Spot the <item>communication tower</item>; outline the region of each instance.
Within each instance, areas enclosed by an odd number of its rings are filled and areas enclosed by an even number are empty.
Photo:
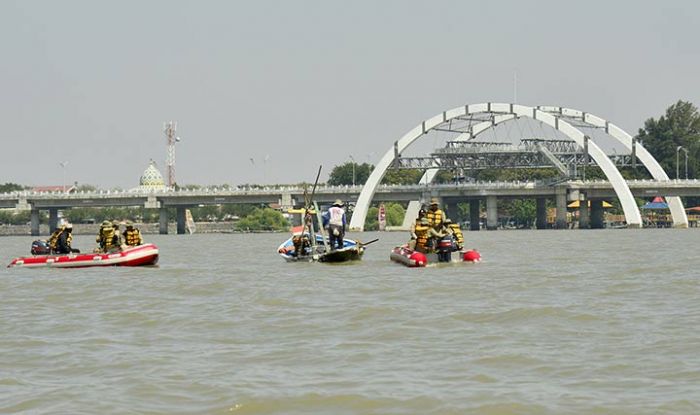
[[[164,123],[164,132],[166,136],[168,148],[166,161],[168,180],[168,187],[172,188],[176,185],[175,174],[175,143],[180,141],[180,137],[176,136],[177,123],[172,121]]]

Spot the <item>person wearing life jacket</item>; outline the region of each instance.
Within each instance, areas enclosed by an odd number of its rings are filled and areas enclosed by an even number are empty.
[[[118,234],[115,233],[115,230],[112,222],[106,220],[102,222],[98,236],[95,241],[99,244],[99,246],[96,251],[105,253],[112,252],[120,248],[120,242]]]
[[[442,223],[437,227],[432,227],[429,223],[428,236],[428,240],[426,246],[427,252],[433,252],[437,251],[439,241],[443,239],[447,234],[447,233],[444,227],[444,223]]]
[[[415,227],[419,225],[420,225],[421,219],[423,219],[424,218],[426,213],[425,209],[421,208],[418,213],[418,215],[414,222],[414,223],[411,224],[410,229],[411,241],[416,241],[417,237],[415,233]]]
[[[343,207],[343,202],[338,198],[323,216],[323,226],[328,228],[330,249],[333,250],[338,249],[342,249],[344,245],[344,237],[346,225],[346,216]]]
[[[446,229],[454,238],[456,250],[462,250],[464,245],[464,239],[463,234],[460,227],[458,223],[453,223],[451,219],[446,218],[444,222]]]
[[[52,234],[48,239],[46,243],[47,243],[50,249],[50,253],[55,253],[57,249],[58,245],[58,240],[59,236],[63,233],[64,229],[64,226],[61,226],[56,228]]]
[[[122,235],[120,229],[120,227],[121,223],[117,220],[112,220],[112,225],[114,229],[115,234],[117,238],[117,246],[119,246],[123,248],[123,243]]]
[[[143,245],[144,241],[139,229],[134,226],[132,221],[128,220],[125,223],[125,228],[124,232],[123,237],[124,244],[130,247],[141,245]]]
[[[81,252],[77,249],[72,248],[72,224],[66,223],[59,228],[53,233],[48,242],[52,253],[61,254],[69,254],[74,252],[78,253]]]
[[[416,237],[409,242],[409,248],[416,251],[424,253],[428,252],[427,251],[427,246],[429,235],[430,228],[428,218],[421,218],[419,222],[415,226],[413,231]]]
[[[428,220],[431,227],[437,230],[440,228],[445,218],[445,215],[443,211],[439,209],[439,203],[437,198],[432,198],[429,209],[426,213],[426,217]]]

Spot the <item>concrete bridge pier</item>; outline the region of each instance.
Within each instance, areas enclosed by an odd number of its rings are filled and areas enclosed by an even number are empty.
[[[185,234],[186,232],[186,208],[184,207],[177,207],[176,209],[177,227],[177,234]]]
[[[555,227],[558,229],[567,229],[567,193],[566,188],[562,187],[558,187],[556,191],[556,222]]]
[[[49,211],[49,223],[48,221],[49,229],[49,233],[52,233],[54,229],[56,229],[58,225],[58,209],[56,208],[50,208]]]
[[[497,196],[488,196],[486,200],[487,216],[487,230],[496,230],[498,225],[497,202]]]
[[[604,228],[604,218],[603,201],[600,199],[593,199],[590,201],[591,229],[600,229]]]
[[[536,198],[536,229],[546,229],[547,225],[547,215],[546,202],[546,198]]]
[[[31,231],[31,235],[34,236],[39,236],[40,234],[40,230],[39,215],[40,211],[36,208],[32,208],[31,211],[30,217]]]
[[[168,234],[168,212],[166,207],[162,206],[159,210],[159,234],[164,235]]]
[[[480,230],[480,199],[472,199],[469,201],[470,219],[470,231],[476,231]]]
[[[579,203],[579,229],[590,229],[590,216],[588,203],[588,199],[584,193],[580,193]]]

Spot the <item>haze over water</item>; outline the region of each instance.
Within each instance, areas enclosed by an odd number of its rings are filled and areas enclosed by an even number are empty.
[[[217,414],[700,414],[700,293],[697,230],[646,230],[466,232],[466,246],[478,248],[484,257],[483,263],[409,270],[388,260],[389,248],[404,241],[406,233],[359,233],[361,240],[382,239],[368,247],[363,261],[352,265],[287,264],[274,253],[285,234],[146,236],[162,249],[159,268],[96,268],[76,270],[1,269],[0,274],[0,413],[65,414],[123,413]],[[3,264],[28,252],[32,237],[0,237]],[[85,250],[93,247],[94,237],[77,235],[73,245]]]

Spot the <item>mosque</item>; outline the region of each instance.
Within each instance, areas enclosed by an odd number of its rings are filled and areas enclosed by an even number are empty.
[[[133,192],[147,192],[166,191],[168,188],[165,183],[162,175],[156,166],[155,161],[151,160],[148,166],[141,176],[139,182],[139,186],[130,190]]]

